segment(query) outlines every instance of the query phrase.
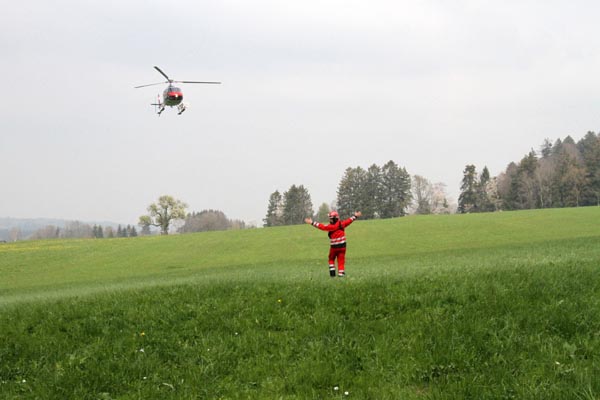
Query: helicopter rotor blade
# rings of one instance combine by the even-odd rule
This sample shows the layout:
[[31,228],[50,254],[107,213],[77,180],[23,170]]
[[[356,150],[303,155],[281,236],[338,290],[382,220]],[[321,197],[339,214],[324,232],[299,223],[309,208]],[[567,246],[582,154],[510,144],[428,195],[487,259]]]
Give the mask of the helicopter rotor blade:
[[167,82],[163,82],[148,84],[137,86],[133,87],[136,88],[140,88],[145,87],[158,85],[162,85],[166,83],[170,83],[168,81]]
[[221,84],[221,82],[209,81],[174,81],[174,83],[184,83],[205,84]]
[[155,69],[165,77],[168,81],[170,83],[172,82],[172,78],[171,80],[158,66],[154,66]]

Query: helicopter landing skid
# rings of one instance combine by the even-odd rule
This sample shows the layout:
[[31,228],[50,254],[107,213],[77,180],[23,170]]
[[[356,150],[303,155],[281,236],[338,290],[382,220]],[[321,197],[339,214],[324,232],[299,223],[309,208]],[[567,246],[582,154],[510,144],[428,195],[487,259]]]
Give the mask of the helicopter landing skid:
[[177,106],[178,112],[179,110],[178,115],[181,115],[186,109],[187,108],[185,104],[183,103],[181,103]]

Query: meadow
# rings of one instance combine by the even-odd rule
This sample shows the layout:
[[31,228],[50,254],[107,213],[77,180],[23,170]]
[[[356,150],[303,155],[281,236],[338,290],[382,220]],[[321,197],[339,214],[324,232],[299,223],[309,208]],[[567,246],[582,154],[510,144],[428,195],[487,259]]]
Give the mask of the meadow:
[[171,236],[89,240],[48,240],[0,244],[0,399],[530,399],[600,399],[600,207],[481,214],[407,217],[389,220],[357,221],[348,228],[347,278],[330,278],[327,269],[327,235],[309,225]]

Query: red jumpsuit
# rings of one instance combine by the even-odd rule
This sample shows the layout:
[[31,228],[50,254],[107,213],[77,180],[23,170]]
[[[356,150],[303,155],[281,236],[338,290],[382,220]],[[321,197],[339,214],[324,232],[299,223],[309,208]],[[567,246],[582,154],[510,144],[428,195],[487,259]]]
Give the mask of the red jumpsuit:
[[330,275],[335,277],[335,260],[337,257],[338,267],[338,276],[345,276],[345,261],[346,245],[345,228],[358,218],[355,215],[345,220],[339,220],[332,224],[325,225],[315,221],[311,224],[320,230],[327,231],[330,239],[329,264]]

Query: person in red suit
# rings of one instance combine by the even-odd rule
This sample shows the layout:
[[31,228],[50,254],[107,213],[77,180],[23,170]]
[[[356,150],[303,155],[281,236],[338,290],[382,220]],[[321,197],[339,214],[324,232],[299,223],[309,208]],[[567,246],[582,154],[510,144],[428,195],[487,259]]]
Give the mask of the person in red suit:
[[345,277],[345,263],[346,243],[345,228],[362,215],[360,211],[355,212],[354,215],[347,219],[343,220],[339,220],[339,215],[337,211],[331,211],[329,214],[329,224],[325,225],[315,221],[310,218],[306,218],[305,222],[319,229],[327,232],[330,240],[329,263],[329,270],[331,278],[336,276],[335,261],[337,257],[338,269],[338,277]]

